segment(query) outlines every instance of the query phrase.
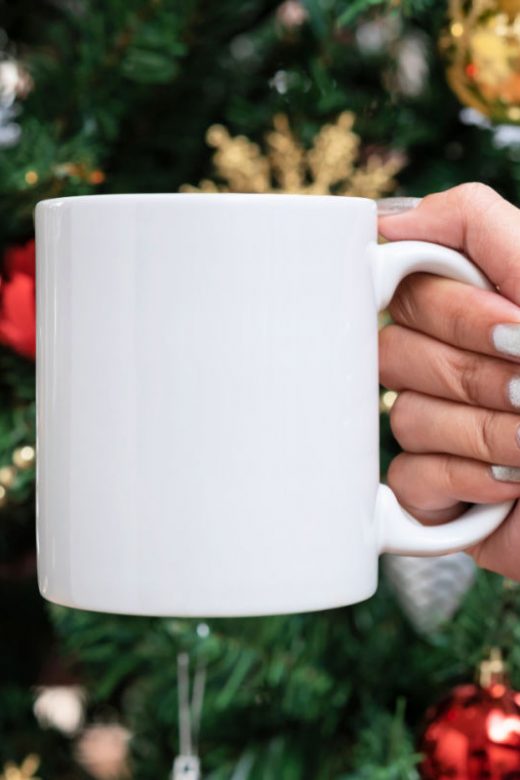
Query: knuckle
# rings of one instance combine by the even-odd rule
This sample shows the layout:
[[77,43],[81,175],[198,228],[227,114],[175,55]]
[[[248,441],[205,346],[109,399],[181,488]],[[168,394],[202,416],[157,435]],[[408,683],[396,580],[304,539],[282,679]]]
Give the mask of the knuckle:
[[392,324],[386,326],[379,331],[379,374],[381,383],[386,387],[393,389],[399,389],[395,387],[395,359],[397,350],[401,348],[402,338],[402,327]]
[[394,348],[399,337],[400,330],[401,330],[399,326],[394,324],[388,324],[379,331],[379,347],[385,352],[389,352]]
[[388,467],[386,478],[387,483],[398,499],[403,500],[402,480],[403,468],[406,461],[409,456],[403,453],[401,453],[394,457]]
[[405,446],[406,438],[409,430],[410,422],[410,415],[407,410],[412,393],[409,391],[404,391],[399,394],[390,411],[390,425],[393,436],[401,446]]
[[454,368],[454,377],[456,375],[459,387],[457,395],[465,402],[472,405],[479,405],[480,401],[480,384],[481,364],[479,358],[468,355],[454,358],[455,365]]
[[442,460],[441,473],[441,477],[446,493],[450,498],[458,500],[459,489],[458,468],[458,459],[454,456],[447,455]]
[[394,493],[400,503],[404,505],[412,506],[418,509],[424,506],[425,499],[422,481],[412,478],[420,468],[420,456],[404,452],[394,457],[389,466],[386,477],[386,481],[388,485]]
[[498,413],[491,411],[487,411],[476,418],[475,441],[475,455],[478,459],[493,463],[493,457],[495,437],[496,425]]
[[[490,239],[490,232],[489,225],[492,214],[503,208],[505,201],[497,192],[487,185],[477,182],[469,182],[454,189],[452,206],[460,223],[462,232],[462,244],[465,252],[473,256],[480,256],[488,250]],[[503,281],[499,278],[494,280],[500,284]]]
[[449,326],[451,330],[451,337],[454,344],[464,344],[468,326],[468,321],[467,308],[465,309],[461,308],[456,309],[450,313]]
[[459,197],[462,202],[469,204],[473,207],[476,205],[487,205],[500,198],[497,192],[489,186],[480,182],[466,182],[454,188],[455,194]]

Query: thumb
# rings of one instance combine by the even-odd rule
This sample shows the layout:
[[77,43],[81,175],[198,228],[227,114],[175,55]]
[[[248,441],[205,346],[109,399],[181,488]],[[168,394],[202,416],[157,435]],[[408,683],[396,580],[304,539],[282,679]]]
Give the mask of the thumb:
[[421,200],[417,207],[400,215],[381,217],[379,221],[379,232],[389,240],[413,239],[429,241],[441,244],[460,250],[474,262],[500,290],[501,294],[520,305],[520,211],[488,186],[477,183],[467,183],[443,192],[430,195]]

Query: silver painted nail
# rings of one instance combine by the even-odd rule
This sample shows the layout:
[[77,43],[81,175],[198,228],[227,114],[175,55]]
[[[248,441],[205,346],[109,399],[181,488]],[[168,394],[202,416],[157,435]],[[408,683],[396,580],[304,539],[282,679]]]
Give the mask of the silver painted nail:
[[504,354],[513,356],[520,357],[520,323],[507,323],[495,325],[492,331],[492,341],[496,350]]
[[520,468],[516,467],[505,466],[499,465],[491,465],[491,471],[492,475],[495,480],[503,482],[520,482]]
[[508,387],[508,394],[509,400],[512,406],[516,408],[520,408],[520,376],[516,376],[509,380]]
[[395,197],[389,198],[378,199],[377,202],[378,217],[397,215],[416,208],[421,201],[421,198],[413,197]]

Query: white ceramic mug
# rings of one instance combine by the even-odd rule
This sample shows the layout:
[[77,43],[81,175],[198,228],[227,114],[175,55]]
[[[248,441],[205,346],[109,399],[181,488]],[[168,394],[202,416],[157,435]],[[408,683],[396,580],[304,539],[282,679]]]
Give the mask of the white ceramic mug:
[[40,590],[47,599],[66,605],[109,612],[178,616],[253,615],[314,610],[355,603],[372,595],[377,587],[377,560],[382,550],[425,556],[464,548],[488,535],[508,513],[510,504],[472,507],[461,519],[438,527],[423,527],[401,508],[388,487],[379,485],[377,311],[388,303],[400,279],[419,269],[487,288],[490,284],[467,259],[447,248],[421,242],[376,243],[376,204],[368,199],[282,195],[159,194],[74,197],[44,201],[36,207],[37,244],[38,562]]

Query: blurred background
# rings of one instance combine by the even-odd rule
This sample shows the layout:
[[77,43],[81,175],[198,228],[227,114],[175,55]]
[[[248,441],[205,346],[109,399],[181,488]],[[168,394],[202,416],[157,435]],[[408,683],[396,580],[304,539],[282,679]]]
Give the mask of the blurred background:
[[[173,760],[189,751],[200,756],[201,776],[215,780],[383,780],[520,778],[520,589],[515,583],[476,569],[464,554],[438,559],[383,558],[379,593],[367,603],[331,612],[261,619],[196,621],[118,617],[54,607],[43,602],[36,588],[34,526],[35,429],[34,384],[34,205],[43,198],[94,193],[204,191],[305,192],[368,196],[421,195],[472,180],[484,181],[516,203],[520,196],[520,3],[515,0],[206,0],[0,0],[0,685],[0,780],[41,780],[199,778],[196,761]],[[389,433],[388,412],[396,396],[381,388],[382,472],[397,449]],[[179,719],[184,725],[191,710],[194,742],[179,739]],[[185,687],[195,688],[191,705]],[[110,440],[100,457],[110,457]]]

